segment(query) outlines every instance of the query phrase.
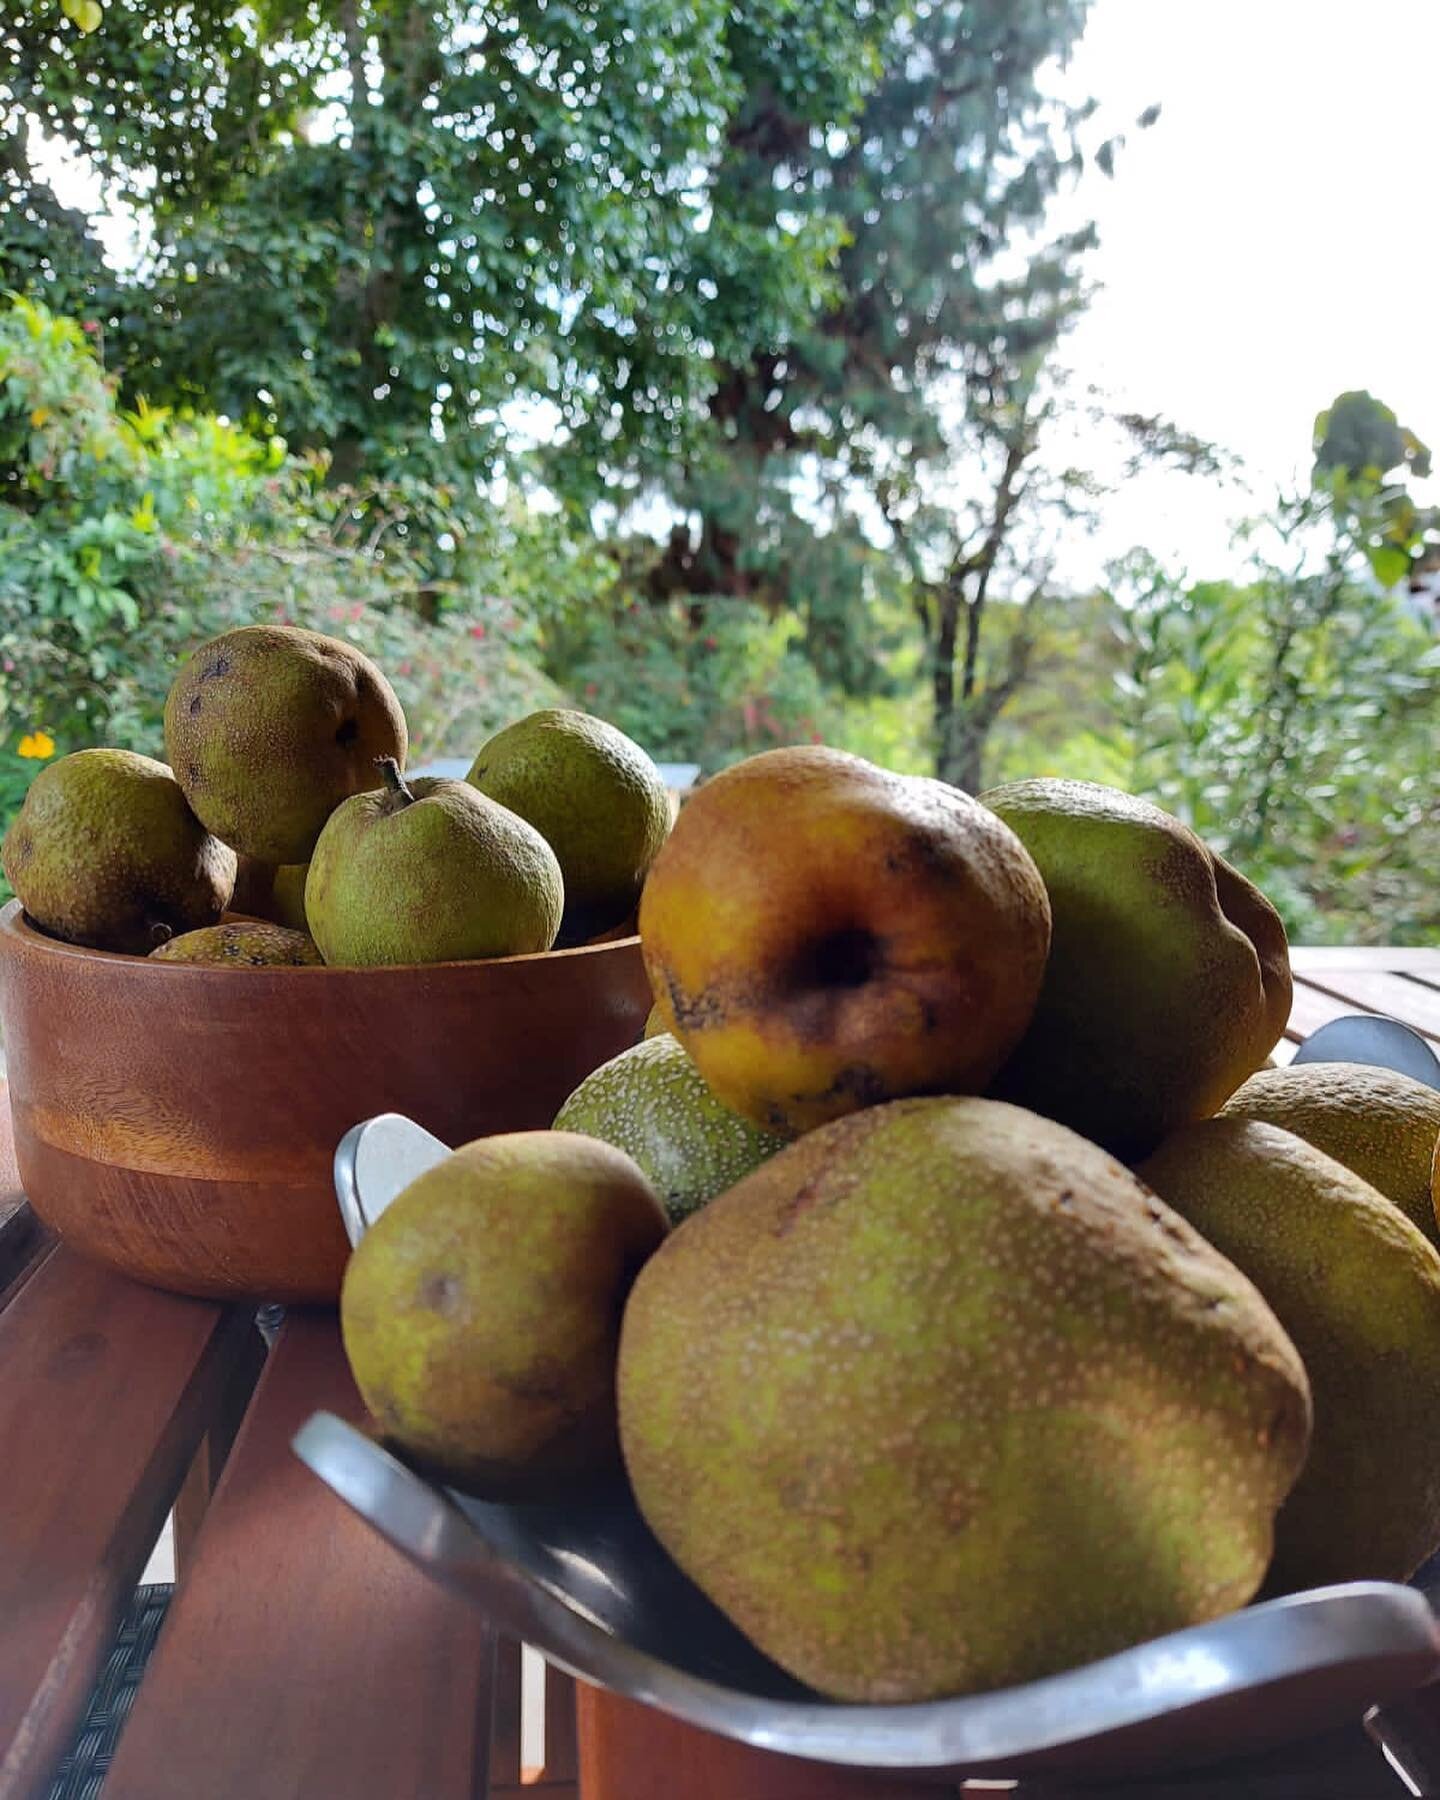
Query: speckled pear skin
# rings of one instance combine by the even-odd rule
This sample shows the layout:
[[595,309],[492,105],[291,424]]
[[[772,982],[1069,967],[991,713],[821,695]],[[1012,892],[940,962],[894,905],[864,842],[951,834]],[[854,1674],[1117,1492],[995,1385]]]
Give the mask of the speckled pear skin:
[[1307,1468],[1279,1516],[1270,1586],[1284,1590],[1358,1579],[1405,1580],[1440,1544],[1440,1253],[1394,1204],[1338,1161],[1276,1125],[1235,1117],[1206,1121],[1172,1135],[1138,1173],[1256,1283],[1303,1356],[1314,1393],[1314,1437]]
[[1054,1118],[1131,1161],[1146,1154],[1172,1129],[1212,1114],[1265,1059],[1288,1021],[1292,992],[1286,932],[1270,902],[1180,821],[1148,802],[1095,783],[1037,778],[996,787],[980,796],[1023,840],[1045,879],[1053,920],[1051,951],[1034,1016],[1016,1051],[987,1092]]
[[342,800],[376,785],[376,759],[388,756],[404,767],[408,735],[402,709],[384,674],[364,653],[336,639],[293,627],[251,625],[202,643],[180,670],[167,697],[164,722],[166,753],[192,808],[207,827],[242,854],[268,864],[291,864],[305,861],[330,814]]
[[478,752],[467,777],[477,790],[520,815],[539,830],[555,851],[565,882],[566,910],[558,940],[563,945],[579,944],[619,924],[634,910],[648,870],[670,831],[671,816],[668,792],[658,768],[642,748],[612,724],[574,709],[543,709],[497,732]]
[[360,1391],[385,1435],[421,1465],[481,1496],[564,1493],[576,1479],[613,1471],[618,1460],[614,1387],[616,1344],[625,1295],[644,1261],[661,1242],[667,1227],[661,1204],[632,1160],[608,1144],[562,1131],[497,1135],[465,1146],[413,1182],[368,1230],[347,1266],[339,1310],[344,1343]]
[[555,1119],[556,1129],[585,1133],[612,1144],[633,1157],[661,1196],[672,1224],[677,1224],[782,1148],[788,1140],[766,1131],[720,1104],[673,1035],[664,1033],[646,1038],[592,1072],[566,1101]]
[[274,865],[241,856],[231,912],[303,932],[309,932],[304,910],[304,888],[309,864]]
[[388,788],[355,796],[336,809],[316,845],[307,876],[305,902],[310,931],[327,963],[350,965],[409,964],[479,959],[544,951],[552,947],[563,909],[563,881],[553,852],[535,828],[461,781],[422,777],[405,789],[411,799]]
[[1440,1092],[1393,1069],[1345,1063],[1306,1063],[1258,1071],[1228,1100],[1218,1116],[1255,1119],[1291,1132],[1348,1167],[1393,1203],[1440,1249],[1440,1223],[1436,1217],[1433,1160],[1440,1143]]
[[85,749],[50,764],[37,775],[3,843],[4,872],[33,922],[59,939],[102,950],[143,956],[169,937],[218,922],[230,900],[236,877],[236,854],[207,831],[191,811],[168,766],[124,749]]
[[308,863],[280,865],[275,871],[270,900],[270,915],[276,923],[294,930],[308,931],[308,923],[305,907],[305,891],[308,874]]
[[794,1143],[678,1228],[642,1272],[627,1304],[619,1358],[620,1427],[626,1465],[642,1512],[675,1560],[762,1650],[821,1693],[852,1701],[915,1701],[1027,1681],[1231,1610],[1252,1597],[1269,1561],[1273,1518],[1303,1462],[1309,1430],[1309,1386],[1296,1350],[1252,1284],[1116,1161],[1057,1124],[991,1100],[902,1099],[822,1127]]
[[243,968],[321,966],[324,960],[309,935],[263,922],[239,919],[177,936],[151,953],[151,960]]
[[979,1092],[993,1078],[1028,1026],[1040,988],[1050,937],[1050,911],[1039,870],[1014,833],[974,799],[940,781],[895,775],[853,755],[818,745],[762,752],[718,774],[688,799],[646,882],[638,917],[644,958],[663,1025],[677,1037],[719,1099],[765,1129],[792,1136],[848,1112],[907,1094]]

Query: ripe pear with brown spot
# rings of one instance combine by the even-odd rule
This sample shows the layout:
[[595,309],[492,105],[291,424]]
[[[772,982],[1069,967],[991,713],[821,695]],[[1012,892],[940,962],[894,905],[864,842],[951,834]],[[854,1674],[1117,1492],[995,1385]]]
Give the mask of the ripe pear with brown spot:
[[1340,1162],[1390,1200],[1440,1249],[1433,1171],[1435,1152],[1440,1140],[1440,1092],[1397,1071],[1374,1066],[1342,1063],[1307,1063],[1257,1072],[1226,1102],[1219,1116],[1258,1120],[1287,1130]]
[[236,856],[195,818],[169,768],[154,759],[124,750],[95,748],[78,751],[46,766],[34,779],[3,843],[4,871],[31,921],[65,941],[107,951],[145,955],[172,936],[217,923],[230,901],[236,877]]
[[403,768],[407,744],[406,721],[391,686],[374,662],[350,644],[309,631],[283,626],[250,626],[231,631],[201,645],[180,670],[167,697],[164,725],[167,756],[194,812],[210,830],[244,855],[274,865],[304,862],[333,810],[348,797],[374,787],[376,759],[390,756]]
[[1293,1589],[1359,1579],[1405,1580],[1440,1544],[1440,1267],[1440,1253],[1392,1203],[1352,1171],[1286,1130],[1238,1116],[1205,1121],[1172,1135],[1137,1171],[1144,1179],[1255,1282],[1304,1357],[1314,1397],[1314,1439],[1306,1469],[1278,1520],[1272,1586]]
[[323,959],[309,935],[257,920],[232,920],[173,938],[151,953],[151,959],[165,962],[245,968],[322,966]]
[[1063,1122],[1129,1160],[1148,1153],[1169,1130],[1212,1114],[1263,1061],[1285,1027],[1292,994],[1286,935],[1279,917],[1264,896],[1173,815],[1117,789],[1086,782],[1042,779],[1006,784],[980,797],[1024,842],[1044,878],[1052,910],[1053,937],[1043,985],[1030,1027],[989,1092]]
[[1013,832],[979,803],[943,782],[895,775],[841,751],[809,746],[761,753],[717,775],[690,797],[646,882],[639,912],[643,953],[659,1013],[721,1102],[770,1131],[791,1136],[866,1105],[911,1093],[975,1092],[992,1079],[1029,1024],[1044,970],[1050,930],[1048,901],[1035,863]]
[[1244,1605],[1269,1562],[1274,1516],[1302,1464],[1309,1430],[1309,1388],[1296,1350],[1249,1280],[1111,1157],[1053,1122],[991,1100],[908,1099],[851,1115],[800,1138],[676,1230],[641,1273],[627,1305],[620,1350],[620,1424],[626,1465],[643,1515],[680,1566],[761,1650],[823,1694],[854,1701],[916,1701],[1027,1681]]
[[566,1493],[575,1481],[612,1472],[618,1461],[614,1384],[618,1335],[624,1300],[638,1270],[666,1234],[664,1209],[635,1163],[611,1145],[563,1131],[498,1135],[465,1146],[413,1182],[367,1231],[347,1266],[339,1309],[344,1344],[359,1390],[387,1438],[422,1467],[479,1495]]

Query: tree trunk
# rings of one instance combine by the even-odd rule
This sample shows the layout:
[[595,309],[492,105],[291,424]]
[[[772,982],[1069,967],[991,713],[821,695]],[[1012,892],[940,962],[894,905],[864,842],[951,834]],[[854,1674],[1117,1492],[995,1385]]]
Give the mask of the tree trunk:
[[941,779],[971,795],[978,793],[983,785],[983,767],[984,753],[992,721],[986,709],[973,710],[963,705],[951,714],[949,730],[943,744],[937,772]]
[[960,594],[948,584],[937,595],[936,616],[937,625],[931,669],[933,716],[933,732],[937,775],[942,779],[949,780],[955,709],[955,662],[960,602]]

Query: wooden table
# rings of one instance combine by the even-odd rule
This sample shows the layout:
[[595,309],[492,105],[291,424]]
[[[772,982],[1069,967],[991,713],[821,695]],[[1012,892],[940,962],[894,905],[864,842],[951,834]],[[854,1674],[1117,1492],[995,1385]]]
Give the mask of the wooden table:
[[[290,1434],[317,1407],[361,1418],[331,1313],[291,1313],[268,1352],[249,1312],[155,1292],[110,1274],[50,1240],[25,1207],[8,1144],[8,1107],[0,1106],[0,1800],[43,1798],[80,1721],[119,1620],[168,1511],[175,1509],[179,1584],[104,1789],[104,1800],[334,1800],[544,1800],[924,1800],[940,1791],[801,1765],[707,1737],[644,1709],[581,1689],[552,1673],[544,1683],[544,1749],[522,1768],[519,1649],[497,1642],[476,1612],[430,1584],[347,1510],[289,1454]],[[1357,1727],[1278,1754],[1160,1785],[1103,1791],[1151,1800],[1392,1800],[1403,1790]],[[1440,951],[1297,950],[1298,993],[1282,1057],[1327,1019],[1360,1009],[1399,1016],[1440,1045]]]

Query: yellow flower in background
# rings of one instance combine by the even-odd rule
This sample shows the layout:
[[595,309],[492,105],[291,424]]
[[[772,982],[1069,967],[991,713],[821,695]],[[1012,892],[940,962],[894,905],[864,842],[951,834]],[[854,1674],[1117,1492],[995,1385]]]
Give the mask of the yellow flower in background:
[[41,730],[25,734],[21,739],[18,746],[18,753],[22,758],[42,760],[52,757],[55,753],[55,742],[48,732]]

